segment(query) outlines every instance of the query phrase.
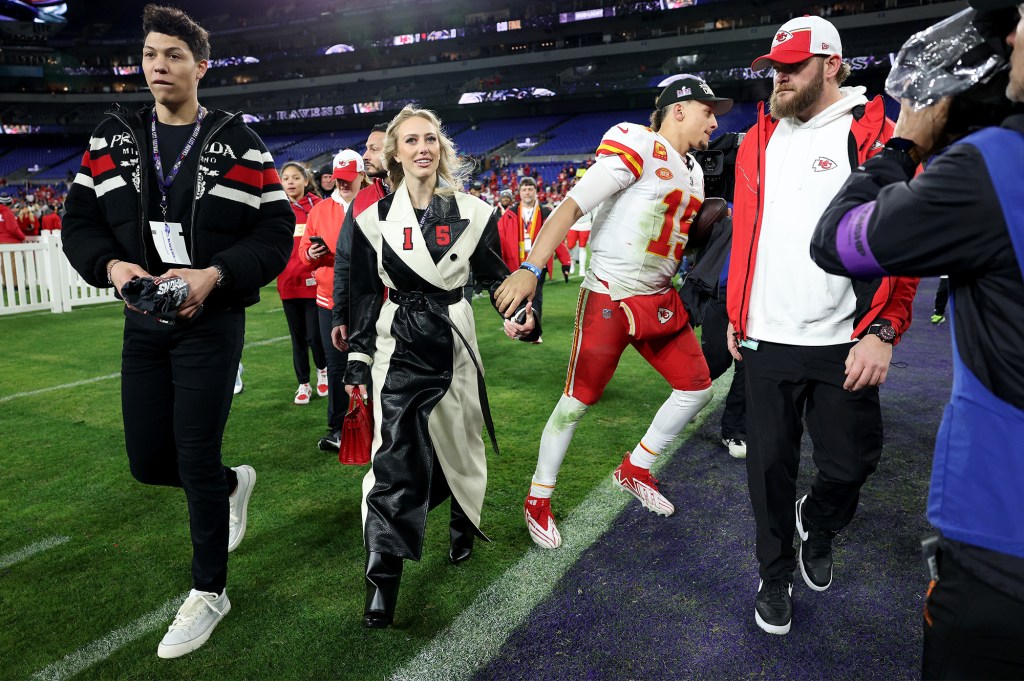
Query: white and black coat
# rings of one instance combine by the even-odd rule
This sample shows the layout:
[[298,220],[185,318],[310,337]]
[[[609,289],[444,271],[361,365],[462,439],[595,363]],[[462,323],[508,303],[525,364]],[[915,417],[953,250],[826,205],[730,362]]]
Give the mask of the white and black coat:
[[[351,256],[348,384],[366,384],[372,370],[374,411],[373,464],[363,483],[364,538],[367,550],[418,560],[421,555],[427,511],[452,494],[482,538],[479,528],[487,474],[482,433],[486,409],[473,312],[462,291],[472,272],[478,284],[492,293],[510,272],[500,257],[496,213],[488,204],[467,194],[456,192],[452,198],[434,197],[424,218],[417,217],[404,184],[356,217]],[[541,333],[537,310],[537,326],[529,340]]]

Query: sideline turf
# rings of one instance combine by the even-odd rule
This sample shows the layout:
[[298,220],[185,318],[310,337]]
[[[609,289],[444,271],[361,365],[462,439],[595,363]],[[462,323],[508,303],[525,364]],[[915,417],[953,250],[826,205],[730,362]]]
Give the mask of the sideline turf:
[[[267,287],[247,318],[245,392],[235,399],[225,438],[225,463],[254,465],[259,476],[250,508],[248,535],[230,559],[228,589],[234,607],[204,648],[179,660],[160,661],[155,654],[161,631],[139,637],[75,678],[311,678],[384,678],[412,658],[532,546],[522,524],[521,505],[534,467],[540,431],[563,386],[579,279],[570,286],[547,285],[544,344],[535,346],[505,340],[497,314],[482,300],[476,301],[477,328],[502,455],[491,457],[483,529],[494,542],[479,545],[471,561],[456,568],[447,564],[447,504],[431,515],[423,561],[407,565],[394,629],[372,633],[361,628],[363,554],[359,515],[360,481],[365,468],[345,467],[314,447],[325,426],[323,399],[308,406],[291,405],[295,385],[288,342],[257,344],[287,333],[275,288]],[[71,537],[67,542],[0,571],[0,677],[25,678],[152,612],[189,587],[189,546],[184,498],[178,490],[144,486],[131,480],[123,447],[117,379],[5,401],[0,422],[4,451],[0,474],[0,556],[56,534]],[[24,315],[0,319],[5,348],[4,370],[0,374],[0,397],[119,372],[121,310],[115,303],[58,315]],[[669,389],[632,350],[628,350],[605,397],[580,428],[560,478],[557,507],[567,515],[611,473],[624,451],[634,445]]]

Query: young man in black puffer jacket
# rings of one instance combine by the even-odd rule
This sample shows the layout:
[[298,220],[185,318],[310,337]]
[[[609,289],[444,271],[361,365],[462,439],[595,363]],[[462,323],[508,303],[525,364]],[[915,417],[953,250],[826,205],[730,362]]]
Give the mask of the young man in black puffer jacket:
[[143,69],[156,103],[131,113],[115,105],[93,134],[67,199],[63,238],[65,254],[76,270],[93,286],[121,288],[135,277],[178,277],[188,284],[188,294],[172,320],[165,321],[126,304],[122,364],[122,405],[126,446],[132,475],[142,483],[183,488],[188,504],[193,551],[193,588],[157,649],[161,658],[179,657],[201,646],[231,606],[226,593],[227,555],[244,537],[248,502],[256,477],[251,466],[225,467],[221,459],[221,445],[244,339],[245,308],[259,301],[259,289],[282,272],[291,251],[294,219],[269,152],[256,134],[243,124],[240,115],[207,110],[198,103],[198,84],[208,68],[209,34],[179,9],[149,5],[144,11]]

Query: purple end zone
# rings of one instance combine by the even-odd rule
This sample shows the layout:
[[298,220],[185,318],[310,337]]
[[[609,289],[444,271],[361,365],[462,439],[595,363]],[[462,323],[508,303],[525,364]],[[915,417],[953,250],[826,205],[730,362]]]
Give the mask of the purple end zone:
[[854,277],[874,277],[888,274],[878,263],[871,252],[866,237],[867,228],[876,203],[873,201],[854,208],[847,212],[839,222],[836,235],[836,247],[837,253],[846,270]]

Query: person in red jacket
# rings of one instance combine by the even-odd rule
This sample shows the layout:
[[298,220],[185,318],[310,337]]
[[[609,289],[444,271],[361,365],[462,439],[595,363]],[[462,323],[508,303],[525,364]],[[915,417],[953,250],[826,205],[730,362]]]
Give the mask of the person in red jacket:
[[[917,280],[886,277],[867,282],[826,274],[809,259],[810,238],[820,217],[853,168],[880,151],[893,130],[880,97],[868,102],[862,87],[841,87],[851,69],[842,60],[841,42],[836,27],[821,17],[807,16],[788,21],[775,33],[771,52],[755,60],[752,69],[775,68],[769,116],[760,104],[758,120],[742,141],[737,157],[733,233],[727,292],[729,350],[745,367],[747,404],[747,473],[756,527],[756,553],[761,581],[755,600],[755,622],[770,634],[787,634],[791,626],[793,573],[797,565],[809,589],[824,592],[832,583],[832,538],[852,521],[861,487],[878,464],[883,442],[878,386],[885,380],[894,345],[909,326]],[[814,444],[813,458],[818,470],[809,493],[797,500],[796,481],[804,418]],[[800,539],[799,558],[793,546],[794,528]]]
[[[502,258],[511,271],[516,271],[529,254],[543,223],[551,213],[551,209],[541,205],[538,198],[536,181],[530,177],[524,177],[519,185],[520,202],[504,212],[498,225]],[[555,256],[559,259],[566,282],[571,264],[571,259],[567,248],[562,244],[555,250]],[[552,278],[553,268],[553,257],[547,264],[548,278]]]
[[40,227],[41,231],[60,231],[62,225],[60,216],[57,211],[57,207],[53,202],[44,208],[43,213],[40,219]]
[[11,208],[13,201],[9,195],[0,195],[0,243],[5,244],[13,244],[22,243],[26,240],[26,235],[15,215]]
[[334,263],[339,234],[350,206],[363,184],[365,176],[363,160],[357,152],[347,149],[336,154],[332,163],[335,187],[329,198],[316,205],[310,213],[299,247],[299,254],[302,261],[312,268],[316,283],[316,303],[318,310],[318,328],[327,360],[328,388],[327,435],[319,439],[318,446],[322,451],[337,451],[343,419],[347,409],[347,398],[344,386],[344,373],[347,366],[347,354],[334,347],[331,340],[334,276]]
[[277,287],[288,326],[291,339],[294,371],[299,385],[294,397],[294,403],[300,405],[309,404],[314,392],[310,382],[309,352],[312,352],[317,374],[316,394],[321,397],[328,397],[328,377],[326,357],[319,329],[317,307],[315,303],[316,291],[316,280],[313,273],[314,266],[300,257],[301,242],[311,211],[322,199],[306,191],[308,180],[306,168],[297,162],[288,162],[281,168],[281,182],[295,216],[295,226],[292,252],[285,270],[277,277]]
[[[519,184],[520,202],[505,210],[498,223],[498,228],[502,259],[511,272],[515,272],[528,257],[544,222],[551,213],[551,209],[540,204],[537,198],[537,183],[532,177],[524,176]],[[555,255],[560,262],[564,282],[568,283],[572,259],[564,242],[556,246]],[[547,280],[553,277],[553,258],[549,258],[547,265]],[[544,280],[538,284],[535,298],[542,301]]]

